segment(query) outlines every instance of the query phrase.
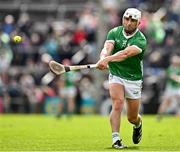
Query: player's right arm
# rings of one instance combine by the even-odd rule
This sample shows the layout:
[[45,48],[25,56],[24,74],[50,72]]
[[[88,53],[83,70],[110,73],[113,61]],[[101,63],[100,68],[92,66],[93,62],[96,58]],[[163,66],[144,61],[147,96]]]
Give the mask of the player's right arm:
[[107,35],[107,38],[104,44],[104,46],[100,54],[100,59],[97,63],[97,69],[98,67],[101,71],[102,70],[107,68],[107,66],[105,66],[99,61],[101,61],[108,56],[110,56],[112,51],[113,51],[114,47],[115,40],[114,37],[115,32],[114,34],[114,29],[113,29],[109,31]]
[[106,57],[110,55],[114,47],[114,44],[110,42],[106,41],[104,44],[104,46],[100,54],[100,59],[104,59]]
[[112,51],[114,47],[114,44],[110,42],[106,41],[104,44],[104,46],[100,54],[100,60],[95,64],[97,64],[97,68],[101,70],[107,69],[107,65],[104,65],[101,61],[107,57],[110,56]]

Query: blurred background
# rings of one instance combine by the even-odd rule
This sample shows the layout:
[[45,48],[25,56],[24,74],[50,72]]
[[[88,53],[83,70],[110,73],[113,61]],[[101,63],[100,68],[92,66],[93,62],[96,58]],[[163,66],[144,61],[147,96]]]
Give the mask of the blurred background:
[[[71,72],[64,74],[57,78],[53,74],[49,73],[48,62],[53,59],[66,65],[73,65],[93,63],[97,62],[106,37],[107,32],[112,28],[121,24],[122,15],[128,7],[136,7],[142,11],[143,15],[139,29],[144,33],[148,40],[148,47],[145,54],[144,63],[144,78],[142,100],[141,113],[148,114],[167,113],[180,115],[180,81],[179,77],[180,73],[180,30],[178,25],[180,25],[180,0],[48,0],[0,0],[0,113],[27,113],[52,114],[59,117],[63,114],[95,114],[108,115],[111,108],[111,102],[108,91],[108,71],[86,70]],[[16,35],[20,35],[24,40],[20,43],[13,43],[12,38]],[[159,106],[164,102],[163,106]],[[169,93],[169,90],[174,92]]]

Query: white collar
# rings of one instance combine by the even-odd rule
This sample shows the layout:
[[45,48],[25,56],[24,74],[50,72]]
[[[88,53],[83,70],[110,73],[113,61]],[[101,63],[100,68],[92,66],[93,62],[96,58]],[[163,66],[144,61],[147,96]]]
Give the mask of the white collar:
[[131,35],[129,35],[127,36],[124,30],[124,27],[122,32],[125,38],[128,39],[134,36],[139,29],[137,28],[135,32]]

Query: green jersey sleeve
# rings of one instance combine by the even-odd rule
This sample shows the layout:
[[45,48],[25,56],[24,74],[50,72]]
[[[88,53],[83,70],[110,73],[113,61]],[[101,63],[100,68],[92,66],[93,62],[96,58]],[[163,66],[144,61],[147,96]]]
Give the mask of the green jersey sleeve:
[[139,33],[139,34],[136,39],[137,40],[133,41],[131,45],[137,46],[140,50],[141,48],[141,50],[143,54],[146,49],[147,45],[147,41],[145,37],[142,33]]
[[110,30],[107,35],[106,41],[109,41],[114,43],[115,41],[115,36],[117,35],[115,35],[117,28],[114,28]]
[[114,34],[113,29],[108,32],[106,40],[114,40]]

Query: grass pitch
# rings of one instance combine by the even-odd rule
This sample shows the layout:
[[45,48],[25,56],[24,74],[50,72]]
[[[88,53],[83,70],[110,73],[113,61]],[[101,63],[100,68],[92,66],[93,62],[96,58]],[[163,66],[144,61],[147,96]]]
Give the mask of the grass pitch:
[[73,116],[70,118],[64,117],[57,119],[51,116],[43,115],[0,115],[0,151],[99,151],[97,152],[104,151],[180,151],[180,118],[176,117],[165,117],[161,122],[157,122],[154,116],[143,116],[143,137],[141,143],[135,146],[132,142],[132,125],[127,122],[126,117],[122,117],[122,123],[121,134],[123,141],[129,148],[122,150],[116,150],[111,148],[111,132],[108,117],[98,116]]

